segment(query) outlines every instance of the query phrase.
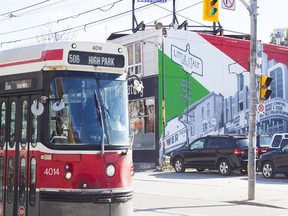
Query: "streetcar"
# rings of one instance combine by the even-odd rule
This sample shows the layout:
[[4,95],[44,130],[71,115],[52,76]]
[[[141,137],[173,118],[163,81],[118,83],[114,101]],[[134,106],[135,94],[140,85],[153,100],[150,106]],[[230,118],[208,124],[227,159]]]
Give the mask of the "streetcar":
[[127,82],[132,79],[141,91],[141,79],[128,76],[127,63],[127,50],[122,46],[114,44],[79,41],[63,41],[4,50],[0,52],[0,106],[1,110],[0,159],[0,216],[101,216],[129,216],[133,214],[133,191],[131,179],[131,175],[133,164],[131,147],[134,138],[129,129]]

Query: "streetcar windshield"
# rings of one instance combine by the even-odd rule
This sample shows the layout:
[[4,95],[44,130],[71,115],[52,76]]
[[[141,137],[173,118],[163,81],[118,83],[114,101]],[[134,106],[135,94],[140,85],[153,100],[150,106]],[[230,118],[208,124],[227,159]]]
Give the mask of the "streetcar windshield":
[[64,77],[60,77],[52,80],[50,87],[49,103],[50,103],[49,131],[50,142],[55,145],[64,144],[101,145],[102,141],[106,145],[128,145],[129,141],[128,122],[128,104],[127,85],[125,81],[121,80],[109,80],[94,78]]

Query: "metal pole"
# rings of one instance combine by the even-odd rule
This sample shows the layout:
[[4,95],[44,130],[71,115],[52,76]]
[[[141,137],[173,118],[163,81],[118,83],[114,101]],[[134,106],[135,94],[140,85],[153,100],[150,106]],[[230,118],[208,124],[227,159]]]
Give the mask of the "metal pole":
[[251,22],[250,45],[250,106],[249,111],[250,115],[249,128],[249,143],[248,166],[248,200],[255,200],[255,192],[256,166],[255,159],[256,133],[255,134],[256,128],[256,106],[257,100],[256,93],[257,95],[256,86],[256,78],[255,74],[256,66],[257,32],[257,0],[251,0],[250,15]]
[[164,76],[165,71],[164,56],[165,52],[164,51],[164,38],[166,30],[165,28],[165,31],[162,27],[162,57],[162,78],[162,114],[162,146],[163,150],[162,161],[162,168],[166,165],[165,161],[166,149],[166,137],[165,130],[166,124],[165,107],[165,80]]

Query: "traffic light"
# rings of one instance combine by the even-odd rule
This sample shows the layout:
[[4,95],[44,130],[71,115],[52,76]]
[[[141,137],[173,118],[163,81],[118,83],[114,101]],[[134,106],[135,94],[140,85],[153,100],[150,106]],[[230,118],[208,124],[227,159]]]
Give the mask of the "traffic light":
[[203,20],[209,21],[218,22],[219,18],[219,0],[203,0]]
[[270,85],[273,79],[273,78],[263,75],[260,75],[259,84],[259,90],[258,95],[259,101],[263,101],[269,99],[270,96],[272,92],[273,91],[267,88],[270,86]]

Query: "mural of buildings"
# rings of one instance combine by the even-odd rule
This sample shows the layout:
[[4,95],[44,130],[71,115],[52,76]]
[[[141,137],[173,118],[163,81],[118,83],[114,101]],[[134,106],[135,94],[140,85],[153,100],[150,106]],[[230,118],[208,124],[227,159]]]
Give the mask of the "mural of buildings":
[[[129,94],[131,113],[130,119],[136,142],[133,148],[134,163],[157,163],[163,152],[163,146],[168,152],[191,142],[198,137],[209,134],[222,134],[227,133],[248,134],[249,128],[249,70],[248,66],[249,48],[249,41],[226,37],[195,33],[185,30],[167,29],[167,35],[162,35],[162,30],[149,29],[124,36],[113,35],[109,41],[127,46],[129,55],[129,73],[136,74],[142,77],[144,88],[142,94]],[[261,65],[258,65],[257,74],[264,74],[273,78],[271,86],[272,93],[270,99],[261,103],[265,105],[265,112],[257,113],[256,119],[257,125],[256,130],[258,134],[268,134],[288,132],[288,79],[287,74],[288,56],[288,48],[273,45],[259,44],[258,57],[262,58]],[[139,106],[143,107],[141,112],[135,112]],[[164,132],[165,134],[166,144],[162,145]],[[153,112],[149,112],[152,107]]]

